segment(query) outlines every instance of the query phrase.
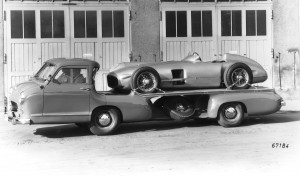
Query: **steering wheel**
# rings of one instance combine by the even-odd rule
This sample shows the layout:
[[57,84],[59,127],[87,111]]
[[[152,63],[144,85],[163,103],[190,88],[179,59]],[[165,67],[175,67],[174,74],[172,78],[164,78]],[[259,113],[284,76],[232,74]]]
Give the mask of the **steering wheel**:
[[201,57],[200,56],[197,52],[193,52],[193,56],[197,57],[197,60],[202,61]]

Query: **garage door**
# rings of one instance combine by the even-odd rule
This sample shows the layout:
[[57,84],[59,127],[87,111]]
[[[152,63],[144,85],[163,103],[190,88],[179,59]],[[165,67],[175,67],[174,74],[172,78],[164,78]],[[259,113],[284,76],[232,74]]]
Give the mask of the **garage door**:
[[40,67],[47,59],[63,57],[72,58],[85,58],[97,61],[101,67],[99,73],[99,80],[96,87],[100,90],[107,90],[105,75],[112,66],[120,62],[129,61],[129,21],[128,17],[129,11],[129,6],[127,2],[123,2],[113,6],[109,3],[96,6],[87,4],[74,7],[70,5],[56,5],[38,6],[34,7],[30,4],[23,3],[21,9],[19,4],[5,6],[5,10],[7,14],[6,27],[6,49],[7,64],[5,67],[5,76],[6,82],[5,86],[6,94],[11,86],[29,79]]
[[233,53],[249,57],[257,61],[267,70],[269,77],[267,81],[260,85],[272,87],[273,83],[272,60],[271,52],[272,44],[271,40],[272,32],[272,22],[271,18],[272,12],[271,1],[242,3],[235,1],[230,3],[215,1],[207,3],[203,2],[178,3],[162,1],[161,6],[162,17],[161,26],[161,48],[164,61],[175,60],[180,60],[190,53],[194,52],[198,52],[203,61],[208,61],[223,57],[223,53]]

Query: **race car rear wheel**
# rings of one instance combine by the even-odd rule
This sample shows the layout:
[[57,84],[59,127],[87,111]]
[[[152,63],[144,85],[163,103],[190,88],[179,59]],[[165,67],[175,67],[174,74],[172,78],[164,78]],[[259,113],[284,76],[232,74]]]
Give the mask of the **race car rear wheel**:
[[195,109],[193,104],[185,98],[183,97],[173,97],[164,101],[163,107],[166,111],[169,116],[173,119],[179,121],[186,120],[193,116],[195,112]]
[[241,104],[239,103],[226,103],[220,107],[218,115],[218,124],[224,127],[234,127],[239,126],[242,122],[244,118],[244,112]]
[[93,113],[91,121],[89,125],[90,130],[93,134],[98,135],[107,135],[113,133],[118,127],[121,120],[121,114],[119,110],[115,108],[111,107],[106,107],[108,108],[102,108]]
[[158,72],[154,69],[150,67],[142,67],[137,70],[134,73],[131,79],[131,85],[132,89],[140,93],[150,93],[155,92],[160,84],[160,78]]
[[253,81],[253,75],[251,70],[249,66],[243,63],[235,63],[226,69],[224,73],[224,82],[227,88],[238,89],[247,89],[252,86],[251,85]]

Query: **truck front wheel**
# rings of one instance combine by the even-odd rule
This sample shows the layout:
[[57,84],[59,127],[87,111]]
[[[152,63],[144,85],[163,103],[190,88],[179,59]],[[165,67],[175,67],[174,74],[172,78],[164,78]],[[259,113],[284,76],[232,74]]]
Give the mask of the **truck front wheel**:
[[107,135],[113,133],[118,127],[120,123],[121,115],[121,114],[118,109],[114,108],[105,108],[97,110],[95,113],[93,113],[91,121],[89,125],[90,130],[93,134],[98,135]]
[[229,103],[222,105],[221,108],[220,107],[218,117],[218,122],[221,126],[226,127],[234,127],[239,126],[242,122],[244,118],[244,112],[241,104],[239,103]]

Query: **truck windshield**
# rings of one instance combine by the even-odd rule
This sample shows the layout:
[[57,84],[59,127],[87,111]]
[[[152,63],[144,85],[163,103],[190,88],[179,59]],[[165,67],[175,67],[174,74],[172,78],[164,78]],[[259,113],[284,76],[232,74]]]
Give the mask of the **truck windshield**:
[[37,73],[34,77],[37,79],[44,81],[48,79],[50,75],[51,76],[52,76],[55,70],[56,66],[53,64],[49,63],[45,63],[43,66]]

